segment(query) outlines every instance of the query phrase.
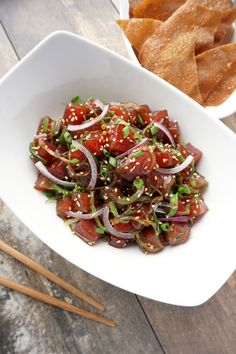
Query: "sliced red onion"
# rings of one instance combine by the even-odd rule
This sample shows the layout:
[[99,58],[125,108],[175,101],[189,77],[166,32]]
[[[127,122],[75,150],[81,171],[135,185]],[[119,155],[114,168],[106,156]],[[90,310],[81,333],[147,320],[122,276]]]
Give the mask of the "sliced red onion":
[[164,132],[170,141],[173,147],[177,146],[176,145],[176,144],[171,133],[170,132],[162,123],[158,122],[154,122],[154,126],[155,126]]
[[162,209],[163,207],[170,208],[171,208],[171,204],[167,202],[160,202],[153,205],[153,210],[156,211],[161,212],[159,213],[164,213],[166,212]]
[[145,144],[148,140],[148,138],[144,138],[140,143],[130,149],[125,152],[121,154],[116,157],[118,159],[120,159],[128,155],[129,155],[135,150],[139,148]]
[[105,105],[107,106],[103,106],[103,109],[100,115],[95,118],[90,119],[81,124],[77,125],[68,125],[67,128],[68,131],[76,131],[86,129],[101,121],[103,119],[107,112],[108,111],[109,105]]
[[115,200],[117,204],[123,205],[127,205],[131,204],[135,202],[140,198],[144,191],[144,187],[141,187],[143,188],[137,190],[132,196],[128,197],[119,198],[119,197]]
[[187,216],[178,216],[174,217],[168,217],[158,218],[159,221],[165,221],[169,222],[167,221],[178,222],[187,222],[189,221],[189,217]]
[[110,234],[115,236],[119,238],[126,239],[135,239],[135,234],[127,232],[120,232],[115,229],[111,224],[109,218],[109,213],[110,211],[108,206],[105,206],[103,212],[103,223],[107,230]]
[[34,139],[40,139],[48,137],[47,136],[47,134],[45,133],[40,133],[42,134],[38,134],[34,136]]
[[73,187],[77,184],[74,182],[70,182],[58,179],[58,178],[51,174],[45,166],[41,161],[39,161],[35,163],[35,167],[37,168],[39,172],[53,182],[59,185],[61,185],[67,187]]
[[76,212],[69,211],[65,212],[66,215],[72,217],[72,218],[81,219],[93,219],[103,214],[103,212],[104,208],[100,208],[100,209],[93,213],[89,213],[85,214]]
[[103,102],[102,103],[99,99],[95,99],[94,102],[97,106],[103,110],[105,106]]
[[161,174],[167,174],[167,175],[171,174],[175,174],[180,172],[188,166],[193,160],[193,156],[191,155],[189,155],[182,164],[179,165],[173,168],[156,168],[157,172],[159,172]]
[[72,144],[82,152],[86,157],[90,165],[91,171],[91,179],[87,187],[88,190],[92,190],[95,186],[97,181],[97,174],[98,174],[97,170],[97,166],[95,161],[90,151],[83,145],[77,141],[73,140],[72,139]]
[[166,213],[162,208],[158,207],[154,207],[154,211],[159,213],[166,214]]

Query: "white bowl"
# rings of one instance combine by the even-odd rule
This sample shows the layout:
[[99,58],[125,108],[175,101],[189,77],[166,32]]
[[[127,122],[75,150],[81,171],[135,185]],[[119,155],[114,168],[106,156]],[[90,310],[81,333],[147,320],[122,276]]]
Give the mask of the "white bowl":
[[[52,249],[82,269],[114,285],[149,298],[168,303],[189,306],[198,305],[209,299],[224,283],[235,269],[236,237],[235,238],[236,162],[232,154],[236,151],[236,137],[225,125],[209,116],[203,108],[181,92],[148,71],[117,55],[108,50],[75,35],[65,32],[55,32],[44,40],[0,81],[0,120],[1,128],[0,151],[1,170],[0,179],[0,195],[22,222]],[[193,228],[190,240],[184,245],[176,247],[167,247],[163,252],[153,255],[144,255],[136,246],[121,250],[113,248],[102,242],[94,247],[90,247],[72,233],[56,215],[54,204],[45,203],[45,196],[33,189],[36,171],[29,158],[28,147],[42,116],[61,117],[64,109],[64,104],[77,94],[85,98],[91,96],[110,101],[132,101],[149,104],[152,109],[168,109],[171,118],[179,121],[182,131],[183,137],[201,149],[204,155],[198,169],[211,182],[205,197],[210,210]]]
[[[234,91],[226,101],[221,104],[217,106],[209,106],[205,107],[210,114],[214,117],[220,119],[228,116],[236,112],[236,90],[234,90]],[[136,65],[141,66],[141,65],[130,43],[124,34],[122,33],[123,38],[125,43],[128,55],[128,56]],[[129,0],[120,0],[120,19],[129,19]],[[236,29],[233,36],[232,41],[232,42],[236,42]],[[234,28],[236,28],[236,25],[234,25]]]

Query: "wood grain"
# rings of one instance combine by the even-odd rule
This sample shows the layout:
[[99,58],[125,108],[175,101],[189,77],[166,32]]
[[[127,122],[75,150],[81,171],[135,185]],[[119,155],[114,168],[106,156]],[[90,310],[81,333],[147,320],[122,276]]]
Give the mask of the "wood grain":
[[[73,316],[26,298],[0,287],[0,353],[87,353],[103,354],[110,353],[138,353],[142,354],[163,353],[212,354],[235,353],[236,323],[236,273],[232,276],[225,286],[210,300],[204,305],[194,308],[186,308],[167,305],[139,297],[139,302],[135,296],[101,281],[74,266],[52,251],[38,240],[28,229],[24,227],[4,204],[0,201],[0,237],[11,245],[69,281],[103,302],[107,310],[105,314],[117,321],[117,329],[103,328],[80,318],[75,320]],[[41,39],[54,30],[69,30],[91,39],[123,55],[127,55],[119,29],[115,26],[114,20],[119,17],[114,6],[109,0],[93,0],[87,1],[77,0],[9,0],[0,0],[0,20],[3,26],[0,25],[0,75],[4,74],[17,60],[16,52],[20,58],[33,48]],[[10,277],[16,281],[80,306],[84,304],[33,272],[25,268],[7,256],[0,253],[0,275]],[[236,115],[224,119],[224,123],[236,131]]]
[[0,22],[0,59],[1,57],[0,64],[0,78],[10,69],[18,62],[18,59],[16,54],[13,48],[10,43],[8,38]]

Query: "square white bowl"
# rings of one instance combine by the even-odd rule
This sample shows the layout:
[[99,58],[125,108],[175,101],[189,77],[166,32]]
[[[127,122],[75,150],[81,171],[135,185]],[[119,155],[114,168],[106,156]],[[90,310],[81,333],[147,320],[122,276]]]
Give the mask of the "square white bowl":
[[[100,278],[119,287],[155,300],[173,304],[189,306],[198,305],[209,299],[224,283],[235,269],[236,260],[235,213],[236,187],[236,162],[234,156],[236,149],[236,135],[219,121],[210,117],[204,109],[184,94],[146,70],[138,67],[128,60],[106,49],[80,37],[66,32],[55,32],[45,39],[0,81],[0,120],[1,126],[0,153],[1,163],[0,186],[0,195],[18,217],[44,242],[55,251],[79,267]],[[85,98],[91,96],[110,101],[130,101],[149,104],[152,109],[168,109],[171,118],[179,121],[183,137],[201,149],[204,154],[198,170],[207,177],[210,185],[205,197],[210,210],[201,221],[193,226],[190,240],[186,244],[176,247],[168,247],[157,255],[144,255],[136,246],[121,250],[113,248],[102,242],[91,248],[71,232],[56,215],[54,204],[45,203],[45,196],[33,189],[36,171],[29,158],[28,147],[42,116],[47,115],[57,118],[62,116],[65,103],[78,94]]]
[[[228,99],[221,104],[217,106],[209,106],[205,107],[209,113],[211,115],[216,118],[220,119],[228,116],[236,112],[236,90],[234,90],[234,91],[228,98]],[[142,66],[141,65],[130,43],[122,31],[122,34],[129,58],[138,66]],[[129,19],[129,0],[120,0],[119,6],[120,10],[120,19]],[[232,42],[236,42],[236,26],[234,23],[234,33],[233,35]]]

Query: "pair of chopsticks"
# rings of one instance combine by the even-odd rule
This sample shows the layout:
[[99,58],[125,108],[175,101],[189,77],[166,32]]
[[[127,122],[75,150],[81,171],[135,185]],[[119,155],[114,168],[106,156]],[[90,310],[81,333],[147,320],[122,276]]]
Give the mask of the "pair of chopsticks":
[[[43,302],[53,306],[64,310],[98,322],[114,327],[115,323],[114,321],[81,308],[67,303],[52,296],[47,295],[43,293],[19,284],[12,281],[4,277],[0,277],[0,285],[1,285]],[[99,303],[88,295],[74,287],[61,278],[56,275],[32,260],[23,254],[19,252],[1,240],[0,241],[0,250],[19,261],[20,262],[43,276],[71,293],[99,310],[104,310],[104,306]]]

